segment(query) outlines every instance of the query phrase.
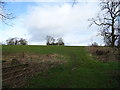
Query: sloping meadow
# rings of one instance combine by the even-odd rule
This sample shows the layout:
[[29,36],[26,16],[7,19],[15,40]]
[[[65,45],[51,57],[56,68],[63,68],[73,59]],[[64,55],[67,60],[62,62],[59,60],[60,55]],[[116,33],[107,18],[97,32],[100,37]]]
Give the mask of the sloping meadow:
[[19,62],[20,63],[29,63],[31,67],[31,69],[35,67],[35,64],[39,63],[38,67],[36,64],[38,70],[36,72],[38,73],[34,75],[33,74],[32,78],[28,78],[27,81],[28,82],[26,87],[29,88],[111,88],[115,88],[119,87],[119,79],[120,75],[118,72],[120,69],[119,64],[120,63],[115,61],[103,62],[92,56],[86,47],[78,46],[32,46],[34,45],[21,46],[17,45],[19,46],[2,46],[3,52],[2,50],[3,60],[2,58],[4,65],[5,63],[7,64],[2,66],[6,66],[10,64],[8,63],[11,63],[13,58],[16,58]]

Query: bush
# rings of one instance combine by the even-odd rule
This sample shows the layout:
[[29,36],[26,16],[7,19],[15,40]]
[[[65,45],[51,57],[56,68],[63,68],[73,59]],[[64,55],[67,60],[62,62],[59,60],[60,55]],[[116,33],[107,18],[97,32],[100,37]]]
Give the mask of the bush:
[[105,51],[100,50],[96,50],[96,54],[99,55],[104,55],[109,53],[110,51],[109,50]]
[[90,46],[99,46],[97,42],[95,42]]

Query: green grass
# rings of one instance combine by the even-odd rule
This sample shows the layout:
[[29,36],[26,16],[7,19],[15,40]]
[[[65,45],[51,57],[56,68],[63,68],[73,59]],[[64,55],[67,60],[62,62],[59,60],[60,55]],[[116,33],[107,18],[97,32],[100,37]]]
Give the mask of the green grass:
[[68,63],[61,65],[57,67],[46,72],[40,72],[32,78],[28,80],[29,84],[28,88],[114,88],[118,87],[118,83],[116,79],[119,77],[115,74],[110,75],[106,72],[120,70],[120,67],[118,67],[120,63],[116,62],[108,62],[104,63],[94,59],[95,58],[91,57],[87,51],[86,47],[79,46],[73,47],[75,46],[34,46],[30,45],[32,46],[2,46],[2,50],[3,54],[8,53],[14,53],[25,52],[45,54],[53,54],[55,53],[63,55],[69,58],[67,58]]

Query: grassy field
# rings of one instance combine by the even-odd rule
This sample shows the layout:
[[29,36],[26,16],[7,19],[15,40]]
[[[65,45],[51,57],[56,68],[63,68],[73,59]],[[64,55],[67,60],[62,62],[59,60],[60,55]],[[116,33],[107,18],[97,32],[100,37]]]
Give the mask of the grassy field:
[[86,47],[80,46],[34,46],[30,45],[32,46],[2,46],[2,50],[3,56],[8,54],[15,53],[26,52],[40,54],[59,54],[64,56],[67,57],[66,61],[68,62],[66,63],[61,65],[46,72],[40,72],[32,78],[28,80],[29,84],[27,87],[30,88],[114,88],[119,87],[119,83],[118,80],[120,76],[117,76],[119,75],[114,72],[118,72],[116,71],[120,70],[120,63],[116,62],[103,62],[96,60],[91,55],[87,50]]

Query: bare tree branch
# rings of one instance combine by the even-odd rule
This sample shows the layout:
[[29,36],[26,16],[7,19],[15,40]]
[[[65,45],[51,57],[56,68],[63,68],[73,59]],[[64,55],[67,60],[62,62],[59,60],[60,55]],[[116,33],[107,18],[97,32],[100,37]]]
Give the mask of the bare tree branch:
[[110,46],[115,46],[115,41],[116,41],[118,37],[119,36],[114,33],[118,32],[119,29],[116,27],[119,26],[117,22],[118,22],[118,18],[120,18],[119,15],[120,17],[120,10],[117,8],[120,7],[120,1],[118,2],[113,1],[115,0],[104,0],[100,2],[101,10],[104,12],[101,12],[105,14],[98,15],[96,19],[94,18],[93,18],[90,20],[88,21],[92,21],[91,22],[90,26],[94,24],[102,28],[99,29],[101,30],[101,34],[104,38],[104,40],[108,40],[105,42],[109,43],[108,42],[112,45]]
[[105,25],[112,26],[112,24],[110,23],[97,23],[96,21],[92,21],[97,25],[100,26]]
[[0,1],[0,10],[1,10],[0,14],[0,18],[2,21],[4,23],[8,25],[9,25],[7,21],[8,21],[15,18],[15,16],[13,16],[13,13],[8,13],[8,12],[5,8],[5,2],[4,2],[1,0]]
[[75,4],[76,4],[77,0],[73,0],[72,8]]

